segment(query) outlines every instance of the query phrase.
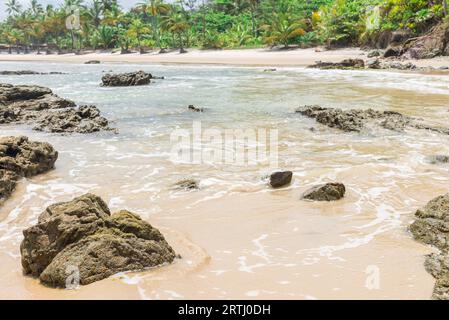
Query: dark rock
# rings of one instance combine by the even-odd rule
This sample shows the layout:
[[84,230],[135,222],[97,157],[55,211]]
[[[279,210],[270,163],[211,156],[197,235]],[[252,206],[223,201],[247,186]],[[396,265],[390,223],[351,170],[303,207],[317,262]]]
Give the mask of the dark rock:
[[102,86],[134,86],[145,85],[149,84],[151,79],[152,79],[152,75],[143,71],[139,71],[137,72],[126,73],[118,74],[107,74],[102,77]]
[[269,69],[264,69],[264,72],[275,72],[278,70],[275,68],[267,68]]
[[308,190],[303,194],[302,199],[317,201],[333,201],[338,200],[344,197],[346,191],[345,186],[341,183],[329,183],[317,186],[316,186]]
[[174,184],[174,188],[177,190],[183,190],[187,191],[191,190],[195,190],[199,189],[199,182],[193,179],[184,179]]
[[188,108],[188,110],[195,112],[204,112],[204,108],[196,107],[193,105],[189,105]]
[[402,46],[389,46],[385,51],[383,57],[387,58],[392,57],[398,57],[402,55],[404,51]]
[[98,60],[91,60],[84,62],[84,64],[98,64],[102,63]]
[[362,69],[366,66],[365,65],[364,61],[361,59],[346,59],[342,61],[337,63],[327,62],[323,62],[319,61],[314,65],[307,66],[310,68],[316,68],[325,70],[334,69]]
[[111,216],[106,203],[100,198],[92,194],[86,194],[69,202],[57,203],[47,208],[39,217],[36,225],[24,230],[24,239],[20,247],[24,272],[40,279],[42,283],[52,287],[65,287],[68,268],[78,268],[80,284],[85,285],[108,277],[119,272],[144,269],[172,262],[176,255],[174,251],[165,240],[160,232],[134,214],[127,211],[121,211]]
[[282,187],[291,183],[293,174],[291,171],[285,171],[281,172],[276,172],[270,175],[270,185],[274,188],[278,188]]
[[410,230],[415,240],[427,244],[432,245],[441,250],[441,252],[432,254],[427,257],[425,263],[425,268],[436,280],[433,295],[433,299],[449,299],[449,209],[449,194],[445,194],[432,200],[422,208],[416,211],[415,216],[415,220],[410,226]]
[[15,188],[18,180],[22,177],[31,177],[38,174],[46,172],[54,168],[54,164],[57,159],[58,154],[49,143],[29,141],[27,137],[22,136],[20,137],[4,137],[0,138],[0,205],[11,195]]

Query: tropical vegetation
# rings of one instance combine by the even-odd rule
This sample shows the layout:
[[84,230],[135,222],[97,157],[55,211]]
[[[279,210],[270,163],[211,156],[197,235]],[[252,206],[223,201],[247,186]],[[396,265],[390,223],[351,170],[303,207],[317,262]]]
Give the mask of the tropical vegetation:
[[129,10],[124,10],[116,0],[61,0],[60,6],[44,5],[38,0],[30,0],[28,5],[23,5],[17,0],[6,0],[6,17],[0,24],[0,44],[7,47],[10,52],[27,52],[32,49],[62,52],[77,52],[81,50],[119,50],[122,54],[135,50],[143,54],[149,50],[159,50],[163,52],[174,47],[185,53],[185,48],[243,48],[267,46],[283,48],[294,46],[305,47],[318,44],[339,45],[360,45],[387,30],[405,29],[417,34],[424,31],[430,26],[443,20],[447,14],[447,0],[167,0],[143,0]]

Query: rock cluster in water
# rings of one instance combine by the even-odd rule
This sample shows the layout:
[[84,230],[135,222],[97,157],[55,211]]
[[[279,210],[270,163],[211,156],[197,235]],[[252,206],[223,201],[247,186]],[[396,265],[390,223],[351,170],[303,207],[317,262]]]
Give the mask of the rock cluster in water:
[[360,132],[369,127],[379,127],[390,130],[397,131],[402,131],[408,128],[412,128],[431,131],[443,134],[449,134],[449,128],[434,126],[423,121],[423,120],[407,116],[394,111],[378,111],[371,109],[362,110],[358,109],[343,110],[338,108],[328,108],[317,106],[305,106],[297,109],[295,112],[314,119],[318,122],[329,127],[338,129],[349,132]]
[[98,196],[91,194],[86,194],[67,202],[53,204],[40,214],[37,224],[23,231],[24,238],[20,248],[22,259],[22,265],[25,273],[39,278],[42,283],[52,287],[64,287],[70,273],[75,270],[79,278],[79,284],[84,285],[101,280],[119,272],[139,270],[173,262],[176,255],[174,251],[159,231],[133,213],[123,210],[112,215],[104,201]]
[[345,186],[341,183],[335,183],[328,183],[316,186],[308,190],[302,195],[302,199],[308,200],[319,201],[335,201],[340,199],[344,197],[346,190]]
[[7,70],[5,71],[0,71],[0,75],[56,75],[65,74],[61,72],[38,72],[30,70],[21,70],[11,71]]
[[51,89],[45,87],[21,85],[0,84],[0,124],[19,123],[35,124],[33,129],[41,131],[64,133],[90,133],[105,130],[115,130],[110,128],[108,120],[101,116],[99,110],[94,106],[83,106],[77,107],[73,101],[62,98],[52,93]]
[[102,77],[102,86],[107,86],[111,87],[120,86],[135,86],[146,85],[150,83],[152,78],[153,78],[151,74],[143,71],[134,72],[117,74],[107,74]]
[[410,225],[410,230],[416,240],[436,247],[440,249],[440,253],[435,253],[427,256],[425,263],[426,270],[436,278],[436,282],[433,294],[433,299],[449,299],[449,194],[445,194],[432,200],[424,207],[416,211],[415,216],[416,220]]
[[330,62],[325,62],[319,61],[315,63],[317,64],[311,65],[310,64],[309,68],[316,68],[325,70],[336,69],[360,69],[365,68],[365,65],[364,60],[360,59],[346,59],[344,60],[336,63]]
[[31,177],[38,174],[46,172],[54,168],[54,164],[58,157],[58,153],[50,144],[43,142],[39,142],[29,141],[27,137],[22,136],[18,137],[0,137],[0,204],[4,202],[11,194],[14,190],[19,179],[23,177]]
[[189,111],[197,112],[202,113],[200,112],[204,112],[204,108],[193,106],[195,105],[189,105],[188,108]]

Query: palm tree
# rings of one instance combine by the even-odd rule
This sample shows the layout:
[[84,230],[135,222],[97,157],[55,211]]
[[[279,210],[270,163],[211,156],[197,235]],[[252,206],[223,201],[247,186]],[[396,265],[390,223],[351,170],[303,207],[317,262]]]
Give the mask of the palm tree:
[[21,4],[16,0],[8,0],[5,5],[6,5],[7,8],[6,11],[11,17],[11,15],[15,15],[20,13],[22,8]]
[[40,15],[43,11],[43,7],[42,6],[38,1],[39,0],[30,0],[30,9],[35,16],[36,16]]
[[103,8],[104,8],[100,0],[94,0],[92,3],[92,7],[91,5],[88,9],[88,14],[94,26],[97,27],[100,25],[101,20],[101,16],[103,12]]
[[185,32],[189,27],[189,26],[185,18],[185,15],[180,12],[175,11],[177,10],[172,10],[171,14],[167,16],[165,16],[163,21],[163,25],[167,31],[173,34],[178,36],[179,43],[180,53],[184,53],[186,52],[184,48],[183,35]]
[[249,0],[249,5],[251,14],[252,28],[253,37],[257,37],[258,35],[256,16],[256,12],[257,12],[260,1],[261,0]]
[[170,11],[170,7],[167,3],[166,5],[163,0],[146,0],[145,2],[138,4],[138,9],[143,13],[151,17],[153,36],[154,42],[155,40],[157,48],[161,48],[160,36],[159,31],[159,16],[166,14]]
[[134,19],[131,23],[128,29],[127,36],[131,38],[135,38],[137,41],[139,47],[139,51],[141,54],[144,53],[143,47],[141,45],[141,41],[142,35],[149,33],[150,33],[150,28],[147,27],[142,21],[138,19]]
[[264,39],[266,43],[272,46],[279,44],[284,45],[284,48],[288,48],[291,40],[297,37],[305,34],[305,30],[303,28],[304,22],[294,17],[287,11],[287,12],[276,13],[272,16],[271,23],[266,25],[262,26],[262,30],[266,32],[265,38]]

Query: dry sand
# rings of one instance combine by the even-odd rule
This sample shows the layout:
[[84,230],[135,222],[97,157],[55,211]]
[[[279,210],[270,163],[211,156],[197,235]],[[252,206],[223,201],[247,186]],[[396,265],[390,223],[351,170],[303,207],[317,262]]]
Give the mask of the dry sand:
[[[0,61],[37,61],[56,62],[83,63],[90,60],[98,60],[102,62],[125,63],[161,63],[184,64],[211,64],[234,65],[257,66],[304,66],[312,64],[317,61],[336,62],[349,58],[366,58],[367,52],[363,51],[358,48],[350,48],[327,51],[317,48],[312,48],[308,49],[277,50],[261,49],[221,50],[206,50],[190,49],[186,54],[181,54],[177,51],[161,54],[154,52],[141,55],[137,53],[126,54],[98,52],[79,55],[71,54],[64,54],[60,55],[54,54],[49,55],[43,54],[38,55],[34,53],[28,54],[14,54],[0,53]],[[449,66],[449,57],[442,57],[426,60],[410,61],[420,67],[434,67]]]

